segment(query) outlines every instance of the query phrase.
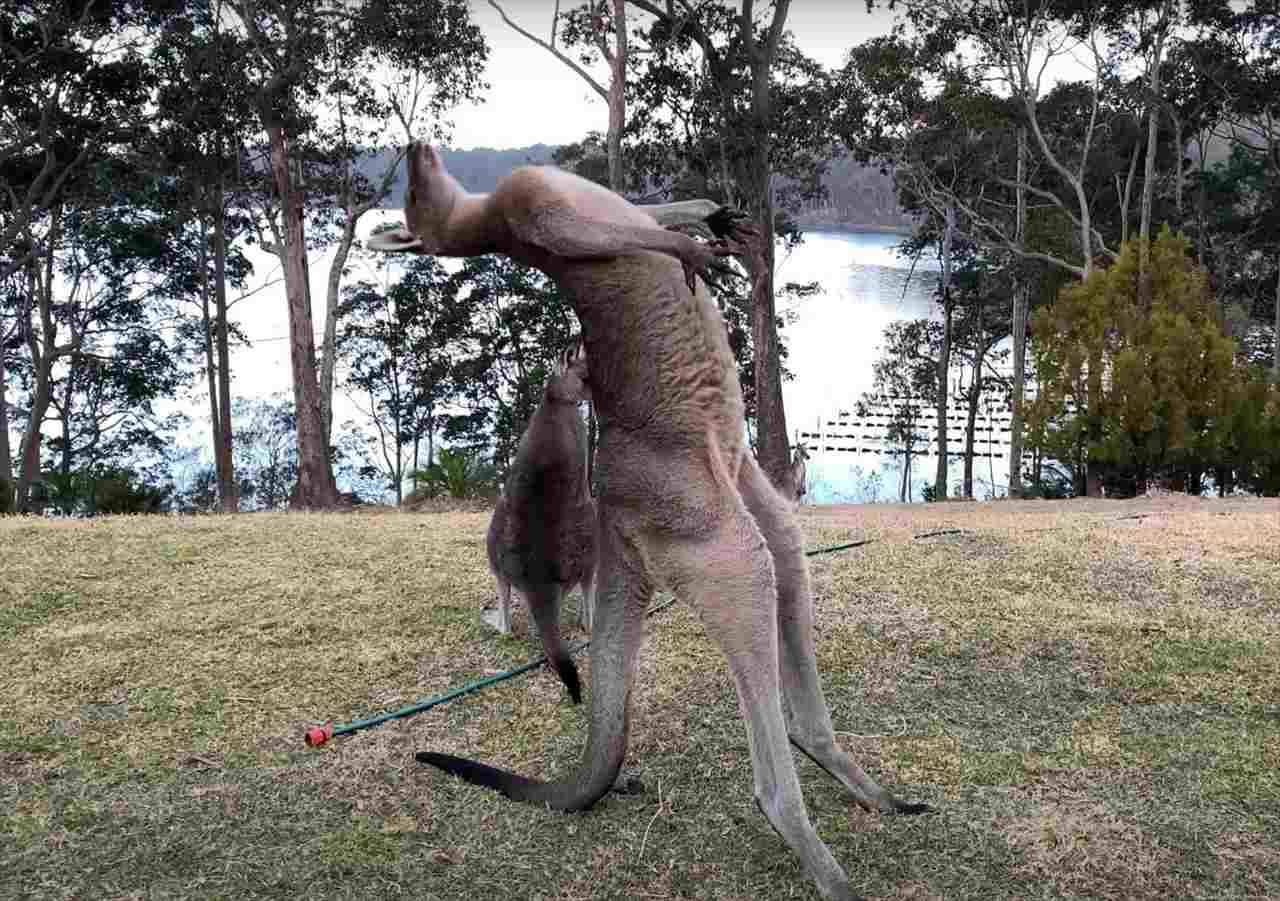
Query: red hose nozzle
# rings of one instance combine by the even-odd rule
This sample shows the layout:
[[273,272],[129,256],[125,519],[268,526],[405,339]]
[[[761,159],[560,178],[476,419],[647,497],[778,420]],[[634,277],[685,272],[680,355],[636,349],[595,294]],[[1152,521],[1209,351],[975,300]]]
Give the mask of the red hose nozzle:
[[325,743],[332,737],[333,731],[333,727],[331,723],[327,723],[322,726],[314,727],[308,730],[305,735],[305,744],[310,747],[317,747]]

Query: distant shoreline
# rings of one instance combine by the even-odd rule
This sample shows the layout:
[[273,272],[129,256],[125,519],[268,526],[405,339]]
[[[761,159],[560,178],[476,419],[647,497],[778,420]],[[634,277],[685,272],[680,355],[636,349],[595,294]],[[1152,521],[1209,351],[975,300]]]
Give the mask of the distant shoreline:
[[914,233],[912,228],[908,226],[878,225],[832,224],[823,223],[810,225],[800,225],[800,230],[805,233],[864,233],[887,234],[909,237]]

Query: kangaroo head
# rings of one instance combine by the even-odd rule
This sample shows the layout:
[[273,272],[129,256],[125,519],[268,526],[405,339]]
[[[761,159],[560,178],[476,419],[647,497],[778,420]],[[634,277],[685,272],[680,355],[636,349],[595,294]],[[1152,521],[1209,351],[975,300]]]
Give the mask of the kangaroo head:
[[590,400],[591,394],[588,382],[587,359],[581,338],[574,342],[559,355],[547,383],[546,394],[553,400],[575,404],[583,401]]
[[371,236],[366,243],[368,249],[386,252],[409,252],[421,254],[437,253],[444,241],[448,219],[462,188],[448,172],[437,150],[426,143],[413,142],[409,145],[406,152],[408,179],[404,209],[406,227],[379,232]]

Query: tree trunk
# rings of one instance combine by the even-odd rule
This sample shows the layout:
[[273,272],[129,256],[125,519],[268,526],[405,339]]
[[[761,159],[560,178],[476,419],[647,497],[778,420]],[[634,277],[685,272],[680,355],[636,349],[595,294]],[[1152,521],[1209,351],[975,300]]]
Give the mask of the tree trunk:
[[9,433],[9,423],[5,351],[2,340],[0,343],[0,493],[0,511],[7,511],[11,509],[13,498],[12,455]]
[[41,432],[44,419],[52,399],[51,372],[52,360],[42,360],[37,363],[36,384],[33,392],[20,450],[21,457],[16,493],[16,509],[20,512],[30,512],[30,486],[40,479],[40,452],[42,440]]
[[625,126],[625,79],[627,51],[626,10],[625,0],[613,0],[613,21],[615,36],[615,45],[609,60],[611,75],[607,98],[609,119],[606,139],[610,187],[615,193],[624,194],[625,178],[621,147],[622,134]]
[[1089,497],[1102,497],[1102,480],[1101,465],[1095,460],[1090,447],[1102,437],[1100,409],[1102,396],[1101,357],[1100,351],[1095,358],[1089,361],[1089,370],[1087,375],[1086,404],[1087,427],[1082,449],[1085,477],[1085,495]]
[[207,389],[209,394],[211,442],[214,459],[216,480],[220,503],[224,478],[220,451],[221,443],[221,419],[219,411],[219,396],[217,388],[217,366],[215,362],[215,328],[211,304],[211,287],[208,269],[208,235],[206,223],[202,216],[200,224],[201,230],[197,261],[200,272],[200,287],[202,339],[205,360]]
[[946,210],[943,236],[941,286],[944,326],[937,371],[937,448],[938,458],[935,476],[934,492],[937,500],[945,500],[948,495],[948,477],[947,422],[949,391],[950,348],[952,337],[951,280],[951,251],[955,227],[955,208],[949,205]]
[[59,471],[64,477],[69,476],[73,468],[72,423],[75,396],[74,389],[79,367],[75,357],[70,360],[64,383],[64,396],[62,406],[58,412],[62,431],[62,438],[61,459],[59,463]]
[[983,324],[982,304],[979,302],[977,311],[978,325],[978,338],[974,351],[974,362],[972,379],[968,390],[963,481],[963,497],[971,499],[975,497],[973,489],[973,477],[977,415],[981,396],[982,372],[987,346]]
[[773,207],[767,189],[756,224],[760,234],[755,252],[751,254],[751,307],[757,434],[756,455],[762,469],[778,489],[787,495],[790,488],[790,449],[782,396],[773,288]]
[[759,239],[751,258],[751,308],[757,432],[757,458],[762,469],[784,496],[795,497],[791,481],[791,456],[782,394],[773,279],[775,226],[771,179],[772,171],[770,131],[772,115],[770,80],[771,69],[790,0],[776,0],[767,46],[761,47],[756,40],[750,13],[751,4],[745,0],[740,21],[740,36],[751,60],[753,146],[746,180],[751,192],[748,202],[754,210]]
[[324,434],[327,442],[332,436],[332,416],[336,361],[336,325],[338,316],[339,296],[342,276],[354,239],[359,216],[353,212],[352,200],[348,197],[346,217],[342,235],[329,270],[326,289],[326,302],[321,363],[321,393],[320,397]]
[[1174,128],[1174,134],[1173,138],[1175,166],[1174,174],[1175,202],[1179,230],[1183,228],[1184,195],[1184,174],[1183,161],[1184,153],[1183,122],[1176,110],[1170,107],[1170,115]]
[[1160,105],[1160,65],[1170,17],[1170,3],[1166,2],[1162,5],[1156,27],[1156,33],[1148,70],[1148,128],[1140,227],[1139,264],[1139,301],[1142,309],[1149,312],[1152,300],[1152,281],[1150,267],[1151,220],[1155,185],[1155,170],[1158,145],[1157,139]]
[[1280,385],[1280,257],[1277,257],[1277,280],[1275,292],[1275,308],[1273,342],[1273,361],[1272,372],[1273,380]]
[[980,397],[979,390],[980,383],[975,372],[975,376],[968,390],[966,427],[962,483],[962,498],[973,499],[973,475],[976,433],[976,421]]
[[[1008,494],[1010,498],[1020,498],[1023,492],[1021,467],[1023,447],[1023,404],[1025,392],[1026,372],[1025,361],[1027,321],[1030,295],[1030,284],[1024,266],[1019,264],[1013,292],[1013,307],[1011,321],[1013,360],[1010,435]],[[1019,248],[1023,248],[1026,230],[1026,203],[1025,174],[1027,150],[1025,125],[1018,130],[1018,147],[1016,209],[1016,241]]]
[[[29,356],[35,379],[35,385],[31,395],[26,426],[21,439],[18,477],[16,486],[15,509],[19,512],[30,512],[30,488],[40,477],[40,455],[43,423],[52,399],[52,368],[59,351],[56,345],[57,333],[52,311],[52,294],[55,248],[59,239],[62,208],[60,203],[53,208],[43,261],[31,260],[27,268],[28,293],[40,319],[40,338],[36,337],[35,327],[28,318],[25,324]],[[42,263],[44,268],[43,279],[38,272]]]
[[1121,203],[1121,243],[1129,241],[1129,213],[1131,206],[1132,187],[1136,177],[1137,163],[1140,155],[1141,143],[1136,140],[1130,158],[1126,179],[1124,185]]
[[216,432],[215,460],[218,461],[219,495],[220,509],[224,512],[237,512],[239,508],[239,487],[235,476],[233,456],[233,433],[231,419],[231,377],[229,355],[229,329],[226,287],[226,268],[227,246],[225,227],[225,213],[223,185],[220,178],[215,195],[214,216],[214,297],[216,317],[218,406],[219,426]]
[[284,274],[289,317],[290,349],[298,445],[298,478],[291,504],[298,509],[325,509],[337,506],[337,492],[329,457],[328,441],[324,431],[318,382],[301,198],[293,182],[287,140],[281,125],[268,125],[267,130],[274,183],[280,200],[283,223]]

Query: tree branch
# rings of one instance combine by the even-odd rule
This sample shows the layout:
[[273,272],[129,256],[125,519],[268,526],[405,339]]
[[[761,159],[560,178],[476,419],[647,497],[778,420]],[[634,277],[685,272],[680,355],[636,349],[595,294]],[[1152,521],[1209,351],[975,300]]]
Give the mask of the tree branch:
[[609,92],[604,88],[587,72],[576,62],[549,43],[544,41],[520,26],[510,19],[502,8],[495,0],[488,0],[489,5],[498,11],[503,21],[514,30],[536,44],[542,47],[578,74],[598,95],[607,100]]

